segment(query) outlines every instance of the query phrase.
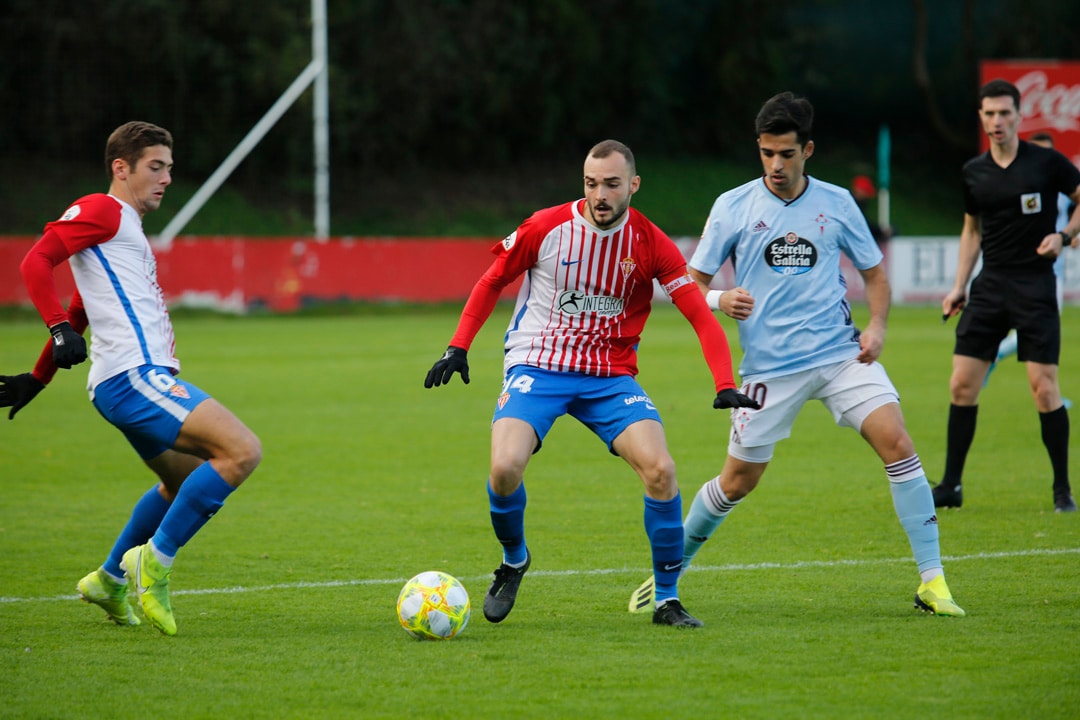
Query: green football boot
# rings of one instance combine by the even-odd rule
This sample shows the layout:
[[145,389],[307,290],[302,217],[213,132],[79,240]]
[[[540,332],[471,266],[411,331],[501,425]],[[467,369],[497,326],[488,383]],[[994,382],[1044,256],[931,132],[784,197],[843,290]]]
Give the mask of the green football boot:
[[168,589],[168,584],[171,567],[165,567],[158,561],[148,544],[129,549],[124,555],[121,564],[138,597],[143,613],[153,626],[165,635],[176,635],[177,629],[171,606]]
[[139,625],[140,621],[134,612],[127,598],[128,584],[117,582],[105,572],[103,568],[99,568],[86,576],[79,581],[77,587],[81,600],[101,607],[107,614],[109,619],[119,625]]
[[929,582],[921,584],[915,596],[914,604],[917,609],[941,616],[962,617],[966,615],[965,611],[956,604],[952,597],[943,575],[939,575]]

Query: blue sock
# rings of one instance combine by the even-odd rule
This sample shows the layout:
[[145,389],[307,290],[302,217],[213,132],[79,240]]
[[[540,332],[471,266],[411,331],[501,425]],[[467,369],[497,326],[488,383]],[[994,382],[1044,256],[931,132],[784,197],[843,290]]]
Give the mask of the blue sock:
[[677,494],[673,499],[665,501],[653,499],[646,496],[644,500],[644,524],[650,543],[652,554],[655,588],[655,600],[658,605],[667,600],[678,597],[677,584],[682,566],[684,532],[681,518],[682,514],[681,495]]
[[103,567],[107,573],[116,578],[124,578],[124,572],[120,565],[123,554],[129,549],[146,543],[157,529],[171,504],[158,491],[158,485],[156,484],[145,493],[135,505],[129,520],[116,541]]
[[503,547],[504,562],[513,565],[523,564],[528,556],[524,537],[524,514],[527,500],[524,482],[511,495],[503,497],[496,494],[488,482],[487,487],[488,491],[491,522],[497,538]]
[[894,506],[898,517],[908,537],[919,571],[942,567],[939,539],[939,530],[932,492],[925,475],[901,482],[891,481],[890,485]]
[[[683,563],[685,569],[701,547],[711,536],[739,501],[729,501],[720,488],[718,478],[714,478],[701,487],[696,495],[684,522],[685,539],[684,544]],[[710,506],[710,500],[719,511]]]
[[169,558],[174,557],[180,547],[185,545],[221,507],[234,488],[225,482],[209,462],[204,462],[185,479],[172,505],[162,520],[152,539],[153,544],[161,554]]

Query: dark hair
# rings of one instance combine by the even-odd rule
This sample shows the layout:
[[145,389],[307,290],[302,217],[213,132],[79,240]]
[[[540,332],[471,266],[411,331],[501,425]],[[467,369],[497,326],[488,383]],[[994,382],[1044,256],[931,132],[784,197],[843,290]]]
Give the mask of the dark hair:
[[805,146],[811,138],[814,113],[813,106],[806,98],[797,96],[788,90],[774,96],[765,102],[756,117],[755,126],[756,133],[759,137],[763,134],[782,135],[792,132],[796,133],[798,144]]
[[620,154],[625,158],[629,168],[631,177],[636,176],[636,162],[633,154],[629,147],[619,141],[608,139],[596,144],[589,152],[587,156],[602,159],[616,152]]
[[1052,147],[1055,145],[1054,140],[1052,135],[1047,132],[1037,132],[1030,137],[1030,141],[1035,142],[1041,142],[1048,143]]
[[1013,84],[1003,79],[998,78],[985,83],[980,89],[978,97],[980,109],[982,104],[982,99],[1008,96],[1012,98],[1014,102],[1014,107],[1018,110],[1020,109],[1021,97],[1018,88]]
[[173,146],[173,140],[169,131],[148,122],[133,121],[124,124],[114,130],[110,135],[107,141],[105,153],[105,160],[107,173],[110,180],[113,178],[112,163],[115,159],[123,159],[133,170],[147,147],[162,145],[167,147],[171,150]]

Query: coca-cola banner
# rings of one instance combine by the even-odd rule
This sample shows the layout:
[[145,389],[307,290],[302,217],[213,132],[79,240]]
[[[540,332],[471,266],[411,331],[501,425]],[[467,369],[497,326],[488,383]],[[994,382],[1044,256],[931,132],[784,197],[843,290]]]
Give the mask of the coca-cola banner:
[[[1022,120],[1019,130],[1020,139],[1028,139],[1036,132],[1049,132],[1054,138],[1056,148],[1080,167],[1080,61],[1030,60],[988,60],[982,62],[981,71],[982,84],[997,77],[1012,82],[1020,91]],[[985,134],[980,131],[980,143],[983,150],[989,148]]]

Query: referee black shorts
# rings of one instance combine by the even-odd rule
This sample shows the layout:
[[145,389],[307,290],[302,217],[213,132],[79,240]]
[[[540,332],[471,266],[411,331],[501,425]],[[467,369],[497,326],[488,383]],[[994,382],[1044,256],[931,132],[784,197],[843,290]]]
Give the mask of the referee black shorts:
[[972,282],[968,299],[957,325],[954,354],[968,356],[990,361],[996,360],[998,346],[1011,329],[1016,329],[1018,342],[1017,356],[1019,360],[1055,365],[1059,364],[1061,340],[1060,317],[1056,293],[1056,278],[1052,271],[1032,273],[1012,274],[984,270]]

